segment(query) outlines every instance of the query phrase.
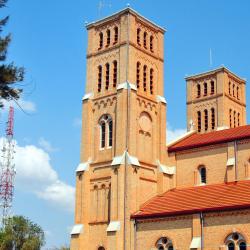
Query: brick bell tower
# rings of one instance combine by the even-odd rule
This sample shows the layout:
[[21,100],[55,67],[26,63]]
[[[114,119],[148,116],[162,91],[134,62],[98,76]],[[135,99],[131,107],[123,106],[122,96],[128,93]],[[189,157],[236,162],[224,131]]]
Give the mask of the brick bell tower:
[[174,185],[174,167],[165,166],[167,160],[166,149],[166,102],[163,96],[163,51],[164,29],[155,24],[128,7],[121,11],[103,19],[87,25],[88,37],[86,93],[82,100],[82,130],[80,163],[76,171],[76,187],[75,224],[71,233],[71,250],[78,250],[82,249],[97,250],[133,249],[133,234],[134,226],[130,221],[130,215],[139,209],[139,206],[153,196],[164,191],[163,187],[170,188]]
[[245,89],[246,81],[224,67],[221,67],[214,70],[191,76],[186,78],[187,90],[187,127],[189,131],[193,123],[193,125],[195,130],[199,133],[204,133],[219,129],[232,128],[244,125],[246,125],[246,96]]

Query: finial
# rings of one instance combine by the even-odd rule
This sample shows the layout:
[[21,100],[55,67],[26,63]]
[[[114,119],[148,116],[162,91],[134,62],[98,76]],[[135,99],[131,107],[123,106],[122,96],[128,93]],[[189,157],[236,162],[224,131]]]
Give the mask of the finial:
[[130,3],[127,3],[127,7],[129,8],[130,7]]
[[192,119],[190,119],[189,126],[189,131],[193,131],[194,129],[194,123]]

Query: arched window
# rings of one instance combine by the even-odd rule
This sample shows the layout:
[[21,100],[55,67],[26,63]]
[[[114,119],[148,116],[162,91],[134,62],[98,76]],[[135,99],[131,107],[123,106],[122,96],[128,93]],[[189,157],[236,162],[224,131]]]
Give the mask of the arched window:
[[204,117],[205,131],[209,130],[208,129],[208,112],[205,108],[204,113]]
[[109,136],[108,146],[111,147],[112,147],[112,143],[113,133],[113,123],[111,118],[108,122]]
[[236,92],[237,99],[239,99],[239,87],[237,85]]
[[103,46],[103,34],[101,31],[99,34],[99,48],[100,50]]
[[143,37],[143,44],[145,49],[147,49],[147,32],[144,32]]
[[228,245],[228,250],[235,250],[235,246],[233,242],[230,242]]
[[197,84],[197,98],[199,98],[201,94],[201,88],[200,84]]
[[229,82],[228,85],[228,92],[230,96],[231,94],[231,82]]
[[102,67],[100,64],[98,67],[98,92],[102,91],[101,90],[102,80]]
[[240,113],[238,113],[238,126],[240,126]]
[[105,148],[105,144],[106,134],[106,128],[105,121],[101,121],[100,125],[101,133],[100,131],[101,139],[101,148]]
[[154,71],[151,67],[150,72],[150,93],[153,94],[153,75]]
[[233,97],[235,97],[235,84],[233,84]]
[[204,96],[207,96],[207,83],[205,81],[204,86]]
[[211,129],[214,130],[215,126],[215,109],[213,108],[211,108]]
[[240,233],[235,232],[233,233],[228,236],[227,237],[225,241],[226,245],[228,250],[246,250],[246,246],[247,246],[246,242],[244,238]]
[[101,246],[102,247],[98,247],[98,250],[105,250],[105,248]]
[[106,86],[105,87],[107,91],[109,87],[109,74],[110,66],[108,62],[105,66],[106,66],[106,76],[105,83],[106,81]]
[[108,47],[110,44],[111,36],[110,38],[111,34],[111,33],[109,29],[106,31],[107,38],[107,42],[106,46]]
[[197,124],[198,132],[202,131],[201,130],[201,113],[199,110],[197,113]]
[[232,128],[232,109],[230,109],[229,112],[229,118],[230,128]]
[[206,170],[205,166],[200,166],[199,169],[200,183],[201,184],[206,184],[207,182]]
[[100,131],[100,148],[103,149],[106,147],[112,147],[113,137],[113,124],[112,119],[110,115],[108,115],[106,114],[102,116],[99,121]]
[[234,111],[234,129],[236,126],[236,111]]
[[246,250],[247,248],[246,247],[246,243],[245,242],[241,242],[239,245],[239,250]]
[[152,53],[154,48],[153,47],[153,43],[154,37],[152,36],[150,36],[150,50]]
[[117,83],[117,61],[115,61],[117,60],[113,61],[113,87],[116,87]]
[[114,27],[114,44],[118,43],[118,27],[116,27],[118,26]]
[[163,237],[159,239],[156,244],[156,248],[159,250],[174,250],[173,245],[171,240],[166,237]]
[[137,62],[136,69],[136,79],[137,87],[139,90],[140,84],[140,66],[141,66],[140,62]]
[[147,67],[148,66],[144,65],[143,70],[143,86],[145,92],[147,89]]
[[137,43],[140,47],[141,46],[140,41],[140,33],[141,31],[139,27],[137,30]]
[[214,81],[211,81],[211,95],[213,95],[215,91],[215,86]]

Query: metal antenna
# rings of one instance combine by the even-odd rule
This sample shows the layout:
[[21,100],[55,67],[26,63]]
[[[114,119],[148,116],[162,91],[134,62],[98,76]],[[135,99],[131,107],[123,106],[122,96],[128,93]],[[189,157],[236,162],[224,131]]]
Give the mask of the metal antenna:
[[14,149],[15,144],[13,140],[14,128],[14,108],[10,106],[9,111],[7,124],[6,131],[6,137],[4,138],[2,152],[2,158],[0,162],[0,167],[1,165],[0,172],[0,203],[2,211],[2,220],[3,226],[5,226],[6,220],[10,214],[10,209],[11,211],[13,197],[14,185],[15,170],[13,161],[15,152]]
[[212,49],[210,47],[209,60],[210,64],[210,68],[212,68],[213,63],[212,58]]
[[100,0],[98,5],[98,9],[99,19],[101,17],[102,11],[104,8],[104,7],[108,7],[111,8],[112,6],[111,1],[107,4],[103,1],[105,0]]

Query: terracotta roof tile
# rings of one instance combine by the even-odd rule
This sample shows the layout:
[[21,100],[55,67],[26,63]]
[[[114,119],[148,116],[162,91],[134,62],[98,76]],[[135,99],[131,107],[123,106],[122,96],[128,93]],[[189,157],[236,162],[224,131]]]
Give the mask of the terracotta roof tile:
[[246,126],[242,126],[234,128],[217,131],[209,132],[210,133],[200,134],[196,133],[180,141],[173,145],[172,145],[168,148],[168,152],[173,152],[187,149],[215,144],[223,143],[236,140],[240,140],[248,138],[250,138],[250,125],[244,125]]
[[213,211],[217,211],[237,209],[244,208],[250,208],[250,180],[242,181],[219,184],[210,185],[187,188],[177,189],[170,190],[163,194],[155,197],[151,199],[141,207],[139,211],[132,215],[132,218],[146,218],[166,216],[175,215],[186,214],[190,214],[198,212]]

